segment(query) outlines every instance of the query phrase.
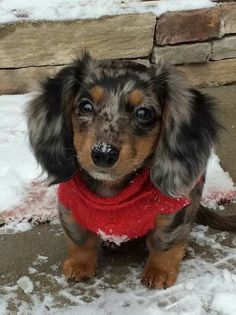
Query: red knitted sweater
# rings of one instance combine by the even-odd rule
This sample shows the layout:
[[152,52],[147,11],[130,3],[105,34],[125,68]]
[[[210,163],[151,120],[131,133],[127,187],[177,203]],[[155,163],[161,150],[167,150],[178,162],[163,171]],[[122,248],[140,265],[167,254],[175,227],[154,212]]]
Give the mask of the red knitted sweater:
[[153,184],[150,179],[150,173],[148,169],[145,169],[131,181],[127,187],[126,187],[114,197],[100,197],[91,192],[86,185],[81,179],[78,173],[70,180],[59,185],[58,193],[59,201],[63,206],[71,210],[76,221],[83,227],[100,235],[105,240],[112,241],[119,245],[123,241],[146,235],[154,226],[154,222],[157,214],[173,214],[185,206],[190,204],[190,200],[183,198],[174,198],[167,196],[160,192]]

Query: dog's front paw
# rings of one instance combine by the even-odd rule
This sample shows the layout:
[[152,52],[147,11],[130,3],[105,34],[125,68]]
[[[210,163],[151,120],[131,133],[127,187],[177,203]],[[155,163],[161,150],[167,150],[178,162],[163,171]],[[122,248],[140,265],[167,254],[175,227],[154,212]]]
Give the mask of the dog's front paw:
[[167,269],[165,268],[161,269],[156,266],[147,263],[145,267],[144,271],[142,274],[142,283],[148,287],[150,288],[154,288],[165,289],[168,287],[173,286],[176,281],[177,276],[178,274],[178,270],[174,269]]
[[96,271],[96,262],[80,262],[76,260],[73,258],[67,258],[64,262],[62,266],[62,271],[64,275],[68,280],[70,282],[78,282],[86,280],[94,276]]

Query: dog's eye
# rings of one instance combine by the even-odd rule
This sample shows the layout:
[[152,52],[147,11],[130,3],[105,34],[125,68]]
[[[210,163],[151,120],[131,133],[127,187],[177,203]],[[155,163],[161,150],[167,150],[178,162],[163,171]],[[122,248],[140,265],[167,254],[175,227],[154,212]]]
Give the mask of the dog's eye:
[[79,104],[79,108],[80,112],[85,113],[91,113],[93,110],[93,106],[88,100],[84,100]]
[[151,121],[154,115],[154,113],[152,109],[144,107],[140,107],[140,108],[136,110],[135,114],[135,118],[140,122],[143,123],[141,122],[145,123]]

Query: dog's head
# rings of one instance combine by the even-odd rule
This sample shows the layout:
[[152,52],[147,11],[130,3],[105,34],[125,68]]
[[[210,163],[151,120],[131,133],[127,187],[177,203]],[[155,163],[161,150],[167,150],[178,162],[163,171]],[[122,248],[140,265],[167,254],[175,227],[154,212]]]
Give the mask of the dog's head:
[[172,67],[164,65],[153,65],[149,68],[133,62],[116,60],[112,61],[97,61],[91,58],[87,53],[82,58],[60,71],[54,78],[45,80],[39,93],[31,102],[28,109],[28,123],[31,145],[40,164],[47,172],[52,183],[62,182],[72,177],[75,172],[80,168],[86,171],[94,178],[105,181],[119,181],[148,163],[151,170],[151,179],[164,193],[174,196],[186,195],[193,187],[198,177],[204,172],[209,155],[216,137],[217,125],[213,113],[212,100],[199,92],[190,88],[182,74]]

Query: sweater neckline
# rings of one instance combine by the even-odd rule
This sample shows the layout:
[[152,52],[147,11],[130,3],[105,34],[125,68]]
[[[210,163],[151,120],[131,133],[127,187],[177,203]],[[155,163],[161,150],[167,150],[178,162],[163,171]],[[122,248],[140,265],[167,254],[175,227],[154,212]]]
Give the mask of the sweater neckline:
[[150,171],[148,168],[144,168],[139,171],[129,183],[119,192],[115,196],[109,197],[102,197],[97,195],[91,190],[89,188],[81,177],[79,171],[73,178],[76,190],[80,195],[94,203],[106,205],[119,204],[127,200],[127,199],[131,199],[134,195],[140,194],[150,188],[158,190],[151,182],[150,177]]

